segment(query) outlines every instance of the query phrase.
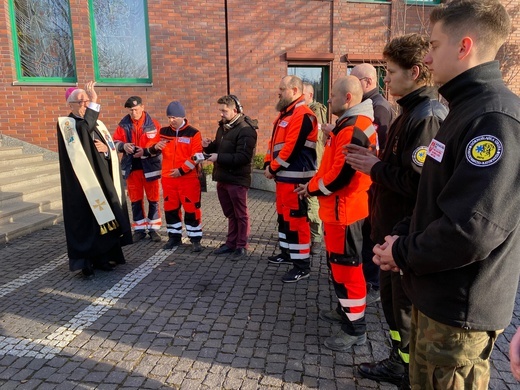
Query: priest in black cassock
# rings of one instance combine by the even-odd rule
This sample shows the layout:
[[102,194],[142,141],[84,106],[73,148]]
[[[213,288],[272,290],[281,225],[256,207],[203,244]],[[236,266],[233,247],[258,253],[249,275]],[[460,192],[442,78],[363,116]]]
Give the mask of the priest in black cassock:
[[94,269],[111,270],[114,266],[126,262],[121,247],[132,243],[131,230],[117,152],[109,132],[102,122],[98,120],[100,106],[97,102],[97,94],[94,89],[93,81],[86,84],[86,89],[69,89],[66,94],[67,102],[71,109],[69,117],[59,117],[57,127],[64,223],[66,236],[70,271],[81,270],[86,277],[93,277]]

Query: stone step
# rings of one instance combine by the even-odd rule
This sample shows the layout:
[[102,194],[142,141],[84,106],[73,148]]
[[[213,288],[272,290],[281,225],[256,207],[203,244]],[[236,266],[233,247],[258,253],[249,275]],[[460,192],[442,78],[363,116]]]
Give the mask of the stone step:
[[62,221],[62,216],[61,209],[58,210],[50,209],[41,213],[40,213],[17,218],[15,222],[5,223],[0,223],[0,244],[4,244],[14,239],[56,224]]
[[[57,199],[53,201],[47,199],[34,202],[25,202],[13,203],[7,206],[3,206],[0,211],[0,225],[16,222],[25,217],[53,210],[61,210],[61,199]],[[61,211],[58,212],[61,214]]]
[[27,163],[32,162],[37,168],[38,163],[43,161],[43,154],[15,154],[13,155],[3,155],[5,156],[0,155],[0,170],[4,170],[8,167],[12,167],[20,164],[21,163]]
[[5,243],[13,239],[53,225],[62,220],[62,206],[59,164],[58,160],[43,160],[43,154],[32,154],[24,152],[22,145],[12,147],[0,147],[0,244]]
[[37,186],[28,186],[19,190],[21,191],[11,192],[0,192],[0,210],[4,207],[10,206],[10,205],[23,202],[40,202],[46,200],[50,200],[52,202],[61,200],[61,185],[60,180],[54,179],[42,183]]
[[0,158],[3,157],[9,156],[18,155],[22,154],[23,148],[24,147],[18,146],[15,146],[11,147],[0,147]]
[[34,172],[22,174],[16,176],[0,178],[0,192],[19,192],[29,186],[37,186],[50,181],[59,180],[60,175],[59,170],[52,166],[43,169],[39,169],[36,167]]
[[18,165],[12,166],[8,166],[3,169],[0,169],[0,180],[3,178],[16,176],[23,175],[30,173],[36,173],[42,170],[53,169],[57,172],[59,172],[59,162],[50,160],[43,160],[35,164],[31,162],[20,161]]

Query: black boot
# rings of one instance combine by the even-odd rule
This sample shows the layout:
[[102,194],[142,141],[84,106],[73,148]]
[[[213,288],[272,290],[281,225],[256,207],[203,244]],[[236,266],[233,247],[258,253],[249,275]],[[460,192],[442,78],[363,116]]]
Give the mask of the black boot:
[[409,376],[409,364],[406,364],[406,368],[405,373],[403,376],[403,377],[399,390],[411,390],[411,386]]
[[401,386],[405,376],[408,380],[408,364],[402,361],[401,357],[399,356],[397,348],[393,348],[388,358],[376,363],[363,363],[358,366],[358,371],[363,377],[377,381],[388,382],[398,386]]
[[176,234],[168,233],[169,238],[167,243],[163,246],[163,249],[168,250],[174,249],[173,248],[181,245],[181,239],[180,235]]

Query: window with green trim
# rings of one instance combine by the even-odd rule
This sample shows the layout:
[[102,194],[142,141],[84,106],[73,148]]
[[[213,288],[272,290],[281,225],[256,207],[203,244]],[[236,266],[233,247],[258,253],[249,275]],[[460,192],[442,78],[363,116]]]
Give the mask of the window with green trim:
[[147,0],[89,0],[93,49],[95,77],[97,82],[116,83],[152,83],[151,71]]
[[69,2],[61,0],[9,0],[14,55],[18,81],[27,82],[76,82],[76,74]]
[[328,65],[288,65],[288,75],[297,75],[304,83],[308,83],[312,85],[314,90],[314,99],[319,102],[327,106],[329,91],[329,75],[330,71]]

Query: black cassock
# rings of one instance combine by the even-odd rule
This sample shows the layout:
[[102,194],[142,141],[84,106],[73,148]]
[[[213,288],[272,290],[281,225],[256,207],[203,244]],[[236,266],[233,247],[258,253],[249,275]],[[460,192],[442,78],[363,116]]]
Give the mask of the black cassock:
[[[78,118],[71,114],[68,116],[75,119],[78,136],[82,146],[115,217],[119,227],[102,235],[98,224],[72,166],[66,148],[65,143],[58,125],[58,143],[64,223],[69,260],[69,267],[71,271],[106,265],[109,261],[117,263],[124,263],[125,261],[121,247],[132,243],[131,230],[124,191],[122,187],[123,203],[120,203],[112,178],[112,174],[121,175],[121,171],[112,172],[110,161],[105,158],[104,154],[97,151],[93,138],[106,142],[95,126],[99,113],[94,110],[87,108],[84,118]],[[123,180],[121,179],[121,185],[123,188]]]

